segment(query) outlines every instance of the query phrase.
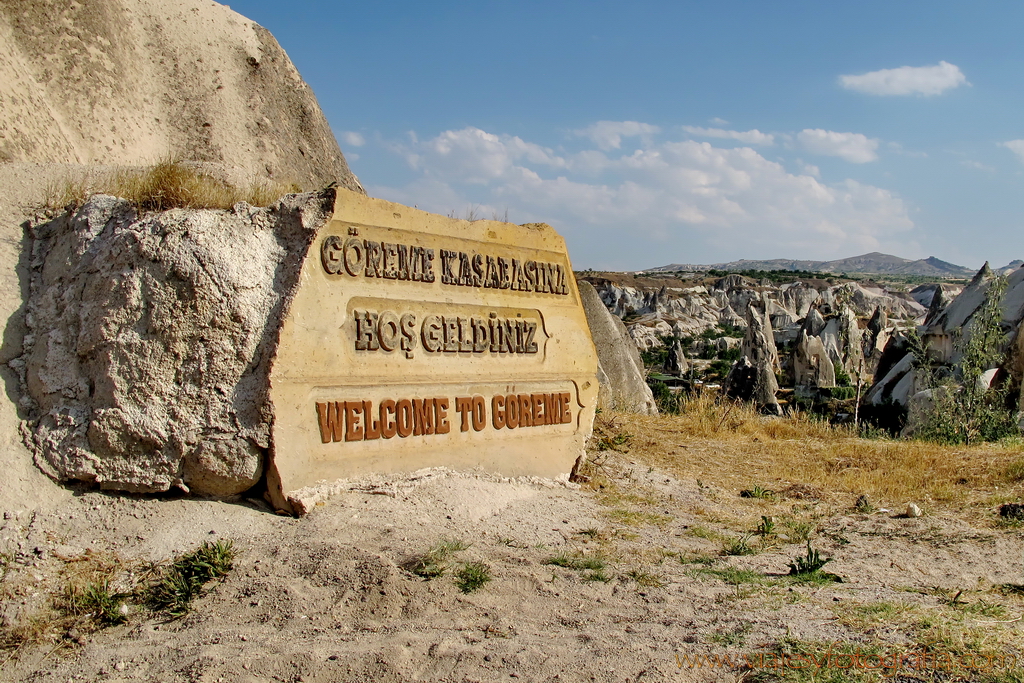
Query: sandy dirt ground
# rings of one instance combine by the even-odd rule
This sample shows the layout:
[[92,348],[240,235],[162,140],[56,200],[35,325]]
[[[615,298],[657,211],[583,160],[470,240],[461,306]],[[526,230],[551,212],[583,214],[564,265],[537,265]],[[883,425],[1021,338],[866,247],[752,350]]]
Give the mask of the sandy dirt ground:
[[[946,511],[907,519],[889,511],[856,512],[853,497],[796,487],[768,499],[747,498],[696,479],[678,480],[644,463],[642,453],[602,453],[591,485],[501,479],[489,475],[430,470],[399,478],[352,482],[302,520],[273,515],[259,500],[153,499],[75,489],[47,510],[6,509],[0,533],[4,565],[4,629],[26,624],[60,591],[77,562],[103,557],[113,564],[113,583],[126,582],[148,563],[162,563],[209,540],[231,539],[237,551],[234,568],[222,582],[214,582],[185,618],[170,620],[133,603],[127,623],[98,630],[74,628],[0,651],[0,679],[12,681],[685,681],[771,680],[772,672],[738,662],[715,669],[689,667],[687,656],[779,652],[796,644],[847,643],[854,647],[965,649],[988,647],[1020,656],[1024,598],[1012,588],[1023,583],[1024,528],[966,521]],[[833,561],[825,567],[843,582],[789,581],[788,564],[805,552],[804,536]],[[459,540],[469,547],[451,555],[452,570],[429,580],[410,572],[410,563],[443,540]],[[453,576],[459,565],[473,561],[486,563],[494,577],[477,591],[462,593]],[[605,566],[594,572],[549,563],[558,557],[600,558]],[[899,680],[1010,680],[916,672]],[[778,521],[777,533],[762,539],[750,527],[762,514]],[[756,551],[748,556],[723,554],[741,538]]]

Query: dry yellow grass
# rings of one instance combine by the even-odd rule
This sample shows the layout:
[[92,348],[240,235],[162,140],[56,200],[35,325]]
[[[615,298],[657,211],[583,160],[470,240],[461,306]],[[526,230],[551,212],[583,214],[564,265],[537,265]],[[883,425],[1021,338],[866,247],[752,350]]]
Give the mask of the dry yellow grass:
[[695,478],[730,489],[749,488],[756,483],[779,491],[792,484],[809,484],[829,493],[864,494],[881,503],[898,506],[914,500],[943,506],[988,505],[1020,497],[1024,490],[1024,455],[1020,444],[987,444],[952,447],[921,441],[858,437],[849,428],[832,426],[803,415],[782,418],[764,417],[745,405],[718,402],[707,397],[687,401],[681,415],[652,417],[620,414],[599,414],[595,435],[607,443],[623,440],[622,433],[631,435],[625,445],[631,458],[682,477]]
[[146,169],[121,169],[105,174],[73,178],[52,184],[47,188],[42,208],[52,212],[63,211],[68,205],[79,206],[92,194],[109,194],[126,199],[143,211],[162,211],[175,208],[212,209],[227,209],[243,201],[255,206],[267,206],[285,194],[300,191],[297,185],[257,180],[244,187],[237,187],[202,172],[186,164],[172,160],[166,160]]
[[0,656],[0,664],[16,656],[19,648],[33,643],[54,642],[59,646],[69,642],[73,633],[85,634],[102,628],[93,614],[79,614],[71,603],[73,595],[82,593],[89,585],[110,584],[112,590],[131,592],[140,581],[151,576],[153,568],[136,561],[128,563],[114,553],[86,551],[82,556],[62,559],[63,564],[51,581],[40,583],[25,571],[13,581],[5,575],[0,583],[0,600],[16,600],[42,595],[46,599],[37,601],[33,613],[24,616],[11,627],[0,627],[0,651],[11,650],[6,656]]

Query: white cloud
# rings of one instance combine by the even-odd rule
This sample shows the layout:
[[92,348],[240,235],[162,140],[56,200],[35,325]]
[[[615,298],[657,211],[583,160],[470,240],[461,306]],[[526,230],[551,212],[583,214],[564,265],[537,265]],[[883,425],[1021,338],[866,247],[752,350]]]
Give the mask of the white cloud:
[[407,155],[408,162],[413,168],[460,178],[464,182],[482,184],[504,177],[521,161],[556,168],[566,167],[566,161],[554,154],[553,150],[529,143],[516,136],[494,135],[473,126],[456,131],[448,130],[431,140],[420,143],[413,139],[413,148]]
[[961,164],[969,168],[989,172],[995,172],[996,169],[993,167],[974,160],[962,160]]
[[605,150],[620,149],[622,137],[649,136],[662,132],[658,126],[633,121],[599,121],[584,129],[573,131],[578,136],[590,138],[600,149]]
[[965,76],[957,66],[941,60],[938,65],[919,67],[902,66],[898,68],[875,71],[859,75],[841,75],[839,81],[844,88],[874,95],[938,95],[947,90],[964,85],[970,85]]
[[858,133],[846,133],[816,129],[806,129],[797,134],[796,139],[804,150],[816,154],[839,157],[853,163],[864,163],[874,161],[878,158],[876,151],[878,147],[879,141]]
[[[793,174],[749,147],[723,148],[692,140],[646,144],[627,154],[589,149],[557,156],[552,151],[514,137],[468,128],[402,146],[403,155],[415,158],[420,177],[404,187],[369,187],[371,194],[442,213],[474,204],[484,216],[507,206],[517,222],[542,221],[556,225],[568,241],[574,261],[583,266],[640,267],[710,249],[729,258],[745,254],[773,254],[824,258],[875,250],[906,251],[901,236],[914,227],[902,200],[887,190],[849,180],[830,185],[811,175],[818,169],[806,165],[804,174]],[[669,247],[674,255],[662,258]]]
[[820,168],[815,165],[802,162],[802,160],[798,160],[798,162],[801,166],[801,169],[804,174],[812,176],[816,178],[821,178]]
[[682,126],[683,131],[695,136],[736,140],[745,144],[764,145],[770,145],[774,144],[774,135],[763,133],[756,129],[748,131],[739,131],[727,130],[719,128],[707,128],[691,126]]
[[1024,162],[1024,139],[1018,139],[1000,143],[1000,146],[1005,147],[1015,153]]
[[908,150],[905,148],[898,142],[891,141],[886,143],[887,148],[894,153],[905,156],[915,158],[928,158],[929,155],[925,152],[921,151]]
[[357,132],[346,131],[342,133],[343,142],[348,146],[353,147],[360,147],[365,145],[365,139],[363,135]]
[[729,125],[729,121],[718,117],[712,117],[709,121],[714,124],[718,126],[724,126]]

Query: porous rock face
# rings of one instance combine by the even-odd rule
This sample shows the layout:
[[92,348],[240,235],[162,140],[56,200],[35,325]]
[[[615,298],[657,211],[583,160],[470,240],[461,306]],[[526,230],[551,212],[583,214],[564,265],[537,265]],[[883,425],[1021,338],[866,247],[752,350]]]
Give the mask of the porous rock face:
[[258,481],[269,451],[272,414],[267,385],[282,320],[297,284],[300,268],[317,230],[332,214],[335,191],[330,189],[318,193],[288,196],[266,210],[239,203],[230,211],[177,209],[139,217],[128,203],[110,196],[95,196],[77,211],[31,227],[32,250],[25,353],[16,363],[22,373],[26,405],[34,414],[24,430],[40,468],[57,479],[95,481],[105,488],[154,493],[177,485],[201,493],[222,496],[242,492]]
[[148,165],[168,157],[220,166],[230,182],[264,177],[314,190],[336,180],[342,187],[363,192],[349,168],[312,91],[269,31],[216,2],[193,0],[0,0],[0,162],[46,162],[79,164]]

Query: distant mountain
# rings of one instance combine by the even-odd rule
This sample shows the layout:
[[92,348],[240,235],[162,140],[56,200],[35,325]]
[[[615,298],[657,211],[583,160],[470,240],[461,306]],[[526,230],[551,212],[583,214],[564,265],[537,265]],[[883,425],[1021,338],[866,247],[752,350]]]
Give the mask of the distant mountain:
[[1003,272],[1012,271],[1017,269],[1024,265],[1024,261],[1018,259],[1012,261],[1008,264],[1000,268],[996,269],[995,268],[996,272]]
[[919,260],[911,260],[887,254],[873,252],[859,256],[829,261],[776,259],[770,260],[741,260],[725,263],[705,265],[685,264],[672,264],[650,269],[644,272],[703,271],[714,269],[719,270],[800,270],[830,273],[902,275],[918,275],[957,278],[971,278],[976,271],[931,257]]

